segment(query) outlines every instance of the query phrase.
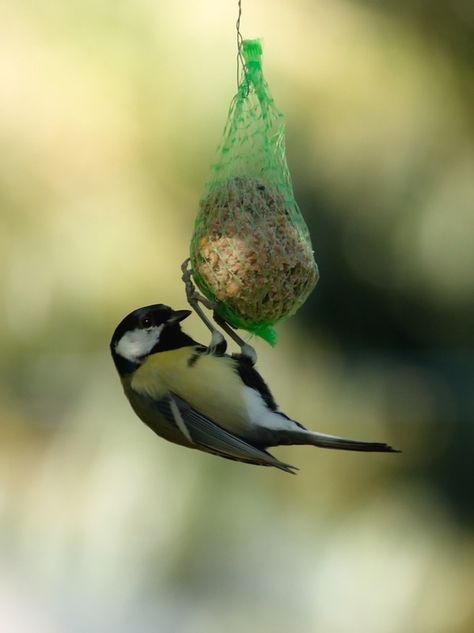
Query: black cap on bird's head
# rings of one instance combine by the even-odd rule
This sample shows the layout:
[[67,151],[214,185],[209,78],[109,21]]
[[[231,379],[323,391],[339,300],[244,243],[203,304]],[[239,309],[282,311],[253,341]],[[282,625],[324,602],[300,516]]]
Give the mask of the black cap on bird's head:
[[190,310],[175,310],[163,304],[156,304],[136,309],[125,317],[118,325],[112,337],[110,344],[111,353],[117,369],[121,375],[134,371],[150,354],[195,344],[192,338],[187,335],[181,330],[180,322],[192,314]]

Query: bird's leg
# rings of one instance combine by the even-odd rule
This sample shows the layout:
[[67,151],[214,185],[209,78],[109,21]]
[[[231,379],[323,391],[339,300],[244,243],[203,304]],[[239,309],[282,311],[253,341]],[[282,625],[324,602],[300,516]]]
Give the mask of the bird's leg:
[[186,297],[190,305],[211,333],[211,341],[209,345],[209,353],[217,355],[221,355],[225,354],[227,347],[227,342],[224,337],[214,326],[204,313],[199,304],[200,303],[210,310],[214,310],[215,306],[213,302],[209,300],[197,292],[192,279],[192,270],[189,266],[190,258],[187,258],[181,266],[182,275],[182,279],[185,285]]
[[227,322],[219,315],[214,311],[213,313],[213,317],[216,322],[234,341],[240,348],[241,352],[240,356],[247,361],[253,366],[257,363],[257,354],[254,348],[243,340]]

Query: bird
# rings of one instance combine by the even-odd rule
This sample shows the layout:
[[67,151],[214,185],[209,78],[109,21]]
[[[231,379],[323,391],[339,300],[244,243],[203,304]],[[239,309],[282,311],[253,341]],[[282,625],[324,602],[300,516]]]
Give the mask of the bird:
[[225,337],[214,337],[214,343],[208,346],[199,343],[182,330],[181,323],[193,313],[190,309],[175,310],[165,304],[155,304],[136,309],[126,316],[116,328],[110,342],[111,354],[125,394],[136,415],[157,435],[176,444],[244,463],[272,467],[294,474],[299,469],[278,459],[268,452],[268,448],[283,445],[312,445],[318,447],[354,451],[377,452],[401,452],[386,444],[355,440],[311,431],[281,411],[264,379],[254,366],[255,358],[253,354],[240,353],[228,354]]

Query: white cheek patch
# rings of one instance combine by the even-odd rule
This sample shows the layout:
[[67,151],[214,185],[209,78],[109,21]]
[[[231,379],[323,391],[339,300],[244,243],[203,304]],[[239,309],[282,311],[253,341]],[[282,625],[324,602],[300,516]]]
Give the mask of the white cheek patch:
[[158,343],[164,324],[146,329],[136,329],[125,333],[117,344],[115,348],[116,353],[127,360],[132,362],[136,362],[143,357],[150,353],[154,346]]

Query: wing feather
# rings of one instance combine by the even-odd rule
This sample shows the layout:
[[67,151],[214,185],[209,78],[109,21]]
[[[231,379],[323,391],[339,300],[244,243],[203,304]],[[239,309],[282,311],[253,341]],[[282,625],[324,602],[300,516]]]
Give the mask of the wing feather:
[[[227,431],[194,409],[185,401],[175,394],[170,394],[155,403],[162,415],[170,422],[174,423],[183,433],[189,439],[199,447],[209,452],[215,453],[228,458],[260,465],[273,466],[290,473],[294,474],[295,467],[280,461],[265,451],[255,447]],[[184,424],[185,431],[181,430]]]

